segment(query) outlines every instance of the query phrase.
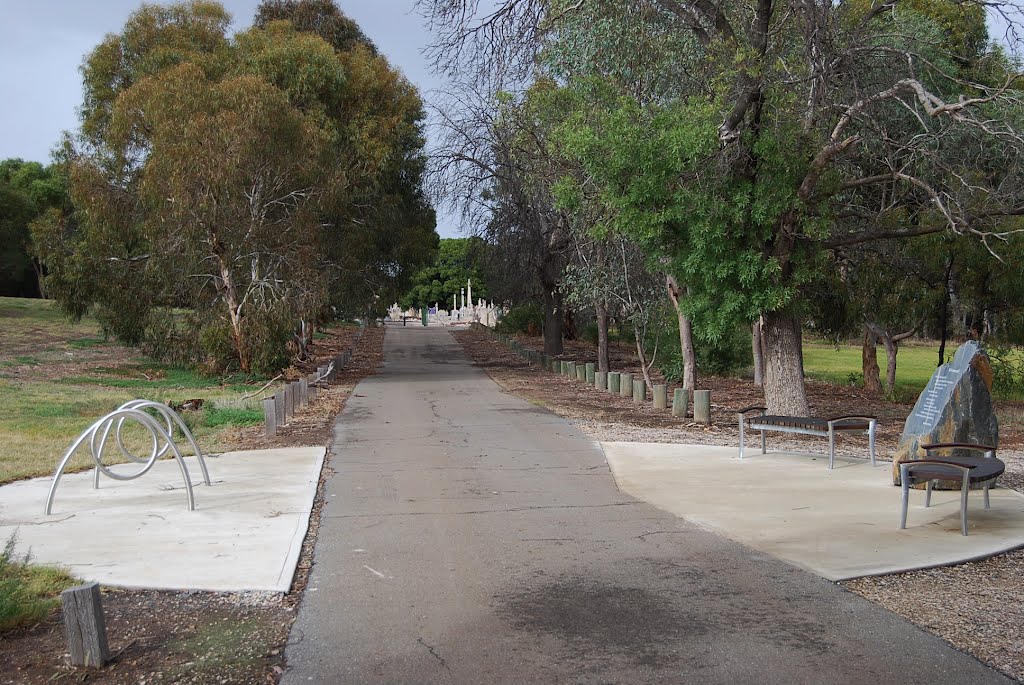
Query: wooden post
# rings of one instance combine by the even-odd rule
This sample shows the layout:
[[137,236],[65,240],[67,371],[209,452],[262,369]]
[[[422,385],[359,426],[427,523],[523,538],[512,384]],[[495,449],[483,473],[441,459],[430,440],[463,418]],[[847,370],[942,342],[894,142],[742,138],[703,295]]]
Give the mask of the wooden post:
[[308,383],[307,378],[304,376],[298,380],[298,393],[299,407],[304,409],[308,404]]
[[710,390],[694,390],[693,406],[694,420],[698,423],[711,424],[710,403]]
[[586,382],[587,378],[587,366],[585,363],[576,364],[575,370],[576,374],[575,376],[577,380],[581,381]]
[[641,404],[646,398],[646,382],[642,379],[633,379],[633,400],[635,404]]
[[277,419],[274,398],[267,398],[263,400],[264,415],[265,419],[265,437],[275,437],[277,430]]
[[592,386],[596,384],[595,383],[596,363],[585,363],[585,381],[587,384]]
[[607,391],[607,386],[608,372],[598,371],[594,373],[594,385],[597,390]]
[[620,384],[620,397],[631,397],[633,390],[633,373],[621,373]]
[[99,584],[94,582],[65,590],[61,594],[64,626],[72,665],[99,668],[103,666],[109,658],[109,652]]
[[685,417],[686,415],[688,402],[688,391],[684,388],[676,388],[674,391],[672,407],[672,415],[675,417]]
[[654,408],[663,410],[667,408],[667,385],[661,384],[657,384],[652,387],[653,397],[653,404]]
[[287,424],[286,410],[286,403],[283,390],[275,394],[273,397],[275,405],[276,425],[278,429]]
[[620,394],[621,390],[620,382],[621,374],[618,372],[608,372],[608,386],[607,388],[610,393],[616,394]]
[[295,386],[290,382],[285,385],[286,415],[286,419],[293,417],[295,414]]

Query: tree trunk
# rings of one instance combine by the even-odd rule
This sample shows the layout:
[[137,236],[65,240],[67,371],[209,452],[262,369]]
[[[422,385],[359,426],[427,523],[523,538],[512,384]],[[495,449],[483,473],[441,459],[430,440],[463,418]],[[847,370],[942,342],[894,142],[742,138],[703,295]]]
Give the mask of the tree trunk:
[[696,365],[691,322],[681,309],[679,302],[684,293],[674,277],[666,274],[666,285],[669,296],[677,315],[679,330],[681,355],[683,362],[683,375],[682,384],[691,396],[696,388]]
[[634,335],[638,358],[641,367],[641,371],[647,386],[647,388],[653,388],[653,383],[649,371],[649,367],[647,362],[645,353],[643,348],[642,337],[639,331],[634,326]]
[[595,314],[597,322],[598,334],[598,352],[597,371],[607,372],[610,368],[609,359],[608,318],[607,305],[602,301],[595,303]]
[[862,352],[862,369],[864,381],[864,389],[868,394],[877,396],[882,394],[882,389],[879,366],[877,360],[877,335],[865,324]]
[[562,354],[563,350],[562,339],[563,315],[562,296],[555,286],[545,287],[543,299],[544,303],[544,353],[552,356]]
[[39,295],[42,299],[49,299],[45,285],[45,273],[42,263],[37,259],[33,257],[31,261],[36,278]]
[[239,365],[242,372],[246,373],[250,372],[251,362],[247,342],[244,330],[240,304],[232,273],[223,260],[219,260],[224,293],[225,303],[228,310],[230,323],[232,328],[232,335],[239,361]]
[[891,396],[894,390],[896,378],[897,359],[898,349],[898,342],[894,341],[891,336],[886,335],[881,338],[886,351],[887,359],[886,393]]
[[762,387],[764,382],[764,358],[762,328],[762,322],[760,317],[752,323],[752,348],[754,379],[755,386]]
[[766,346],[764,394],[769,413],[778,415],[809,416],[810,411],[807,399],[801,362],[801,350],[802,346],[800,321],[792,315],[782,312],[772,312],[764,316],[764,334]]
[[955,256],[951,254],[946,267],[944,275],[943,290],[943,298],[941,318],[941,340],[938,355],[938,362],[937,366],[942,366],[945,361],[945,350],[948,333],[948,312],[950,296],[950,287],[951,275]]

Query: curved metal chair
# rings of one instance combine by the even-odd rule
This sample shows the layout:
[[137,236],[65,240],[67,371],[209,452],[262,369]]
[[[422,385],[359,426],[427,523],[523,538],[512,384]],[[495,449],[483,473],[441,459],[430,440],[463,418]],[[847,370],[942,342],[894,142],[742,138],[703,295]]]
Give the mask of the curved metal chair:
[[[968,535],[967,511],[968,507],[968,495],[971,485],[983,484],[985,509],[990,508],[989,490],[1005,470],[1005,464],[995,456],[995,446],[961,443],[934,443],[921,445],[927,455],[924,459],[901,462],[900,469],[902,492],[900,528],[905,530],[908,510],[909,491],[912,485],[926,483],[925,507],[929,507],[934,482],[939,480],[961,482],[961,531],[964,536]],[[930,452],[939,450],[956,450],[980,452],[983,456],[932,456]]]

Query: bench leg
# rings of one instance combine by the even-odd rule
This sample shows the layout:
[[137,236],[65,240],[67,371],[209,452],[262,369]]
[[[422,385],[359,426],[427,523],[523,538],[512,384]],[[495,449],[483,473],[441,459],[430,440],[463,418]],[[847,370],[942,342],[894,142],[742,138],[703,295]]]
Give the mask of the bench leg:
[[902,464],[900,468],[901,472],[902,500],[901,498],[901,510],[900,529],[905,529],[908,509],[909,487],[908,465]]
[[835,433],[834,428],[830,422],[829,429],[829,464],[828,466],[829,470],[833,470],[835,451]]
[[969,485],[969,476],[966,472],[963,477],[961,495],[961,523],[962,535],[967,536],[968,534],[967,514]]
[[761,446],[762,454],[766,454],[766,431],[762,429],[760,433],[761,435]]
[[933,487],[934,481],[929,480],[926,485],[926,493],[925,506],[926,508],[930,507],[930,503]]
[[869,422],[869,448],[871,464],[872,466],[876,466],[875,456],[876,458],[876,449],[875,434],[877,423],[876,419]]
[[990,509],[989,493],[990,483],[985,483],[983,494],[984,498],[984,509]]
[[743,414],[738,414],[739,426],[739,457],[741,460],[744,458],[745,428],[745,422]]

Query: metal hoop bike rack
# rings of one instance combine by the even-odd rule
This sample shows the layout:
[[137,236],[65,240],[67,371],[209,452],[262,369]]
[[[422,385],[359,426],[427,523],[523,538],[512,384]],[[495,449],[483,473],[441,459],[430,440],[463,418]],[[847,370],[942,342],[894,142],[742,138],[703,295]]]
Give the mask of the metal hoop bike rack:
[[[181,417],[167,405],[147,400],[137,399],[125,403],[96,421],[80,434],[65,452],[54,473],[46,502],[45,513],[50,515],[56,490],[67,464],[78,449],[87,441],[94,464],[93,488],[98,490],[101,473],[112,479],[122,481],[134,480],[148,472],[158,459],[171,452],[178,464],[184,481],[190,511],[195,509],[193,490],[189,473],[181,453],[173,438],[175,426],[180,429],[197,457],[203,476],[204,483],[209,486],[211,482],[203,455],[194,438]],[[151,441],[151,449],[148,457],[137,456],[125,445],[122,431],[125,423],[130,420],[149,430]],[[130,462],[141,464],[142,468],[133,473],[121,474],[112,471],[101,461],[112,431],[115,443],[123,456]],[[145,410],[153,410],[159,416],[155,416]]]

